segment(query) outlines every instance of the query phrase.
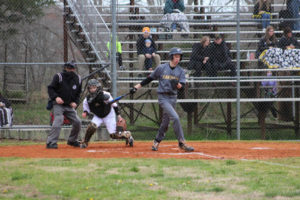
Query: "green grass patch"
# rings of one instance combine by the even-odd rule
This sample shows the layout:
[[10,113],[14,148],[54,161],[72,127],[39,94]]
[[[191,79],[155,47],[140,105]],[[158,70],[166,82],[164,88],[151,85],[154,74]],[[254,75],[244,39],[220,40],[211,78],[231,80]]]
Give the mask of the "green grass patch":
[[[283,199],[300,199],[300,158],[274,159],[266,162],[256,161],[226,160],[195,160],[173,159],[70,159],[35,159],[13,158],[0,158],[0,199],[122,199],[157,199],[161,200],[176,199],[252,199],[260,200]],[[273,163],[281,164],[280,166]]]

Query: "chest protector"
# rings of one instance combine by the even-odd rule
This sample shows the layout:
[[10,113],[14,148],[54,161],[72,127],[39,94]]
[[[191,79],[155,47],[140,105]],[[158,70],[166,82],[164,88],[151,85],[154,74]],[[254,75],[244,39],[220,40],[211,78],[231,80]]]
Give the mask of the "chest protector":
[[101,118],[103,118],[107,116],[110,113],[111,109],[111,105],[104,102],[104,96],[103,92],[101,92],[94,98],[90,95],[87,96],[87,99],[89,107],[91,111],[92,112],[97,116]]

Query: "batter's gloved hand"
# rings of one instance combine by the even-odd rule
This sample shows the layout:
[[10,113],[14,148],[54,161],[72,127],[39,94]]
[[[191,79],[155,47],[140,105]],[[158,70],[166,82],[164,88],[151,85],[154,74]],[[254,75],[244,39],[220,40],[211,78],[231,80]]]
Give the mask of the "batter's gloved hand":
[[138,89],[134,87],[130,89],[130,94],[134,94],[137,90]]
[[179,82],[177,79],[172,79],[171,81],[171,85],[173,89],[177,89],[177,86]]

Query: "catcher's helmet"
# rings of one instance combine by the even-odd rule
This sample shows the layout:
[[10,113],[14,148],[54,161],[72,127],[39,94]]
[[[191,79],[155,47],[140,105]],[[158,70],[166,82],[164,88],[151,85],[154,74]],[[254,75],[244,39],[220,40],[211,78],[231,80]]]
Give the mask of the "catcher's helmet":
[[98,80],[94,79],[90,79],[88,82],[88,87],[93,86],[97,86],[95,87],[101,88],[101,84]]
[[176,47],[174,47],[170,49],[169,53],[169,57],[172,61],[173,57],[173,55],[179,54],[181,56],[180,60],[182,60],[182,56],[183,54],[181,49]]

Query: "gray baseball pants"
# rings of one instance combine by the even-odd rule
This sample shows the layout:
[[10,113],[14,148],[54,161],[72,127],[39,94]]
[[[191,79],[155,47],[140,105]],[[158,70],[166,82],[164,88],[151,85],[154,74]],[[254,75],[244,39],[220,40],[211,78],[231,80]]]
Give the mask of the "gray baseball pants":
[[177,96],[175,95],[158,94],[158,98],[159,104],[163,110],[163,115],[162,122],[158,131],[158,133],[155,138],[156,141],[161,142],[164,138],[169,125],[170,120],[173,121],[173,129],[175,133],[176,137],[179,142],[181,142],[185,141],[184,136],[183,130],[180,121],[180,119],[175,109],[176,104],[177,100]]
[[50,131],[48,135],[47,142],[47,144],[52,143],[52,144],[57,143],[60,133],[64,118],[64,115],[69,119],[72,125],[72,129],[70,134],[68,140],[69,141],[73,142],[77,140],[79,134],[81,129],[81,120],[77,115],[75,109],[70,107],[71,106],[67,106],[56,104],[53,105],[53,110],[54,120]]

